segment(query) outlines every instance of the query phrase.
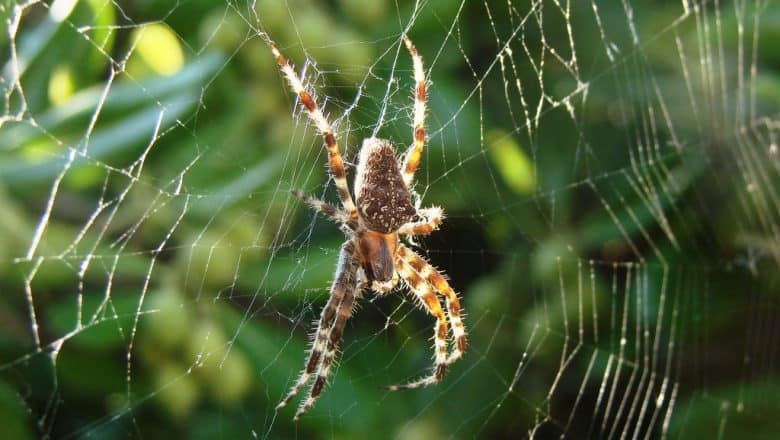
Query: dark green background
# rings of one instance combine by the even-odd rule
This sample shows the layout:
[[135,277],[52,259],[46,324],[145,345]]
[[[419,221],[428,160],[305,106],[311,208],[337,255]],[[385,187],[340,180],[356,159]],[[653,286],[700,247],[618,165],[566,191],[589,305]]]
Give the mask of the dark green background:
[[[689,2],[609,2],[563,4],[552,2],[422,2],[416,13],[411,1],[182,2],[86,0],[63,13],[62,4],[32,3],[20,15],[11,1],[2,6],[3,117],[0,134],[0,437],[113,438],[139,437],[401,438],[634,437],[778,437],[778,264],[780,260],[780,165],[777,150],[780,79],[780,9],[775,2]],[[428,144],[415,186],[422,206],[441,205],[448,216],[440,231],[419,241],[419,250],[447,275],[463,299],[471,348],[440,386],[391,394],[378,388],[425,373],[430,364],[432,321],[401,292],[379,299],[368,293],[347,327],[340,364],[317,406],[296,425],[292,409],[272,410],[303,365],[308,331],[326,299],[342,236],[337,227],[303,207],[288,192],[298,188],[335,202],[336,194],[326,174],[323,144],[285,86],[260,34],[266,32],[305,76],[336,128],[347,162],[353,164],[361,139],[375,134],[393,140],[400,152],[411,141],[412,67],[399,38],[406,27],[426,63],[429,81]],[[30,256],[32,239],[50,200],[54,200],[38,246]]]

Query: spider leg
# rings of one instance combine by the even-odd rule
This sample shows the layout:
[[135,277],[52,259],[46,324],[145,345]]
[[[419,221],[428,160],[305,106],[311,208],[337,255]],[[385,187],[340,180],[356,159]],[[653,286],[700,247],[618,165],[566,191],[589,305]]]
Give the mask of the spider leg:
[[426,89],[425,74],[423,68],[422,58],[418,53],[415,46],[405,34],[403,40],[412,58],[414,71],[415,87],[415,97],[413,127],[413,132],[414,142],[406,152],[402,167],[403,180],[408,188],[411,184],[416,170],[420,164],[421,156],[425,140],[425,130],[424,125],[426,109]]
[[296,197],[318,212],[322,213],[326,217],[335,222],[344,225],[352,226],[354,222],[350,220],[349,215],[341,209],[331,204],[311,196],[305,195],[301,190],[294,190],[290,192]]
[[[327,345],[318,368],[316,378],[309,392],[309,396],[302,401],[293,419],[295,422],[307,411],[313,406],[321,393],[326,383],[332,363],[335,358],[338,345],[341,340],[346,323],[352,313],[356,290],[357,282],[353,281],[353,289],[346,289],[342,300],[337,309],[335,322],[331,328],[327,338]],[[352,269],[356,275],[357,267]]]
[[397,232],[401,235],[427,235],[438,229],[442,222],[443,218],[443,212],[441,208],[437,207],[432,207],[418,210],[418,214],[426,220],[423,221],[406,223],[399,228]]
[[[352,241],[348,241],[342,248],[336,275],[330,291],[330,297],[322,310],[306,364],[298,379],[283,400],[277,405],[276,410],[280,409],[287,405],[309,381],[311,377],[319,368],[324,358],[323,354],[327,352],[329,339],[331,338],[336,319],[347,297],[353,297],[357,285],[356,274],[359,267],[354,254],[355,250]],[[350,299],[350,311],[352,299]]]
[[342,205],[351,219],[357,219],[357,211],[349,191],[344,163],[339,151],[339,147],[331,126],[318,107],[314,99],[306,90],[290,64],[273,44],[269,42],[269,47],[292,90],[298,96],[308,115],[324,138],[328,153],[329,166],[334,178]]
[[454,348],[446,363],[449,365],[461,357],[465,352],[467,345],[465,327],[462,321],[460,301],[457,295],[446,280],[443,275],[432,266],[422,257],[405,246],[400,244],[397,250],[398,256],[409,264],[421,277],[425,278],[436,291],[445,298],[448,312],[449,321],[453,331],[453,336],[455,343]]
[[393,391],[401,389],[410,389],[428,386],[439,382],[445,374],[447,365],[447,343],[448,327],[446,318],[440,302],[433,289],[432,285],[418,273],[404,257],[399,255],[396,264],[396,269],[426,310],[437,319],[434,335],[434,347],[435,353],[433,370],[430,375],[407,383],[382,387],[385,389]]

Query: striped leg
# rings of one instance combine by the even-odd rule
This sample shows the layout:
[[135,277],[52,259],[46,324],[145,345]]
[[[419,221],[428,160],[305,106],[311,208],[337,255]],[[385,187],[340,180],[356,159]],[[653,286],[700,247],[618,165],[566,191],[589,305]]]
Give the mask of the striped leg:
[[427,235],[438,229],[442,222],[443,218],[443,212],[441,208],[437,207],[432,207],[418,210],[418,214],[426,220],[417,222],[410,222],[403,225],[398,229],[398,234],[403,235]]
[[453,331],[453,336],[455,343],[454,348],[446,363],[451,364],[463,355],[467,346],[465,326],[462,321],[461,314],[461,308],[459,298],[442,275],[422,257],[401,244],[397,250],[399,258],[405,261],[422,277],[426,279],[428,283],[433,286],[436,291],[445,298],[448,312],[449,321]]
[[290,192],[296,197],[318,212],[320,212],[331,220],[339,224],[348,225],[355,222],[351,222],[349,217],[346,212],[328,203],[311,196],[305,195],[301,190],[294,190]]
[[324,138],[328,153],[329,166],[334,178],[339,194],[342,205],[351,219],[357,219],[357,211],[349,191],[344,165],[333,130],[310,94],[306,92],[301,81],[296,75],[292,67],[273,44],[269,43],[270,48],[279,65],[282,72],[293,92],[297,94],[308,115]]
[[404,259],[399,257],[396,262],[396,269],[425,309],[437,319],[434,336],[434,343],[435,357],[433,370],[430,375],[404,384],[386,386],[385,389],[393,391],[401,389],[409,389],[423,387],[437,383],[443,378],[447,364],[447,343],[448,327],[445,315],[438,298],[435,293],[432,286]]
[[413,128],[413,132],[414,142],[406,153],[402,168],[403,181],[408,188],[411,184],[415,173],[419,165],[425,140],[425,130],[424,125],[426,109],[426,85],[422,59],[417,52],[416,48],[408,37],[404,35],[403,40],[412,58],[414,71],[415,87],[415,96]]
[[[276,406],[277,411],[286,406],[309,381],[312,375],[319,370],[329,346],[338,321],[337,315],[341,316],[343,307],[349,302],[349,309],[351,313],[351,306],[357,284],[357,274],[358,264],[354,255],[354,245],[350,240],[342,248],[336,274],[331,290],[329,299],[322,311],[307,360],[304,369],[296,382],[282,401]],[[317,394],[321,391],[321,384]]]
[[[355,288],[347,289],[343,298],[337,310],[337,314],[336,319],[329,333],[327,341],[327,345],[323,355],[322,360],[318,369],[316,378],[310,390],[309,395],[300,405],[293,420],[296,421],[307,411],[312,407],[321,393],[326,383],[332,363],[335,358],[338,345],[341,340],[346,323],[352,313],[355,296]],[[353,285],[358,284],[354,281]]]

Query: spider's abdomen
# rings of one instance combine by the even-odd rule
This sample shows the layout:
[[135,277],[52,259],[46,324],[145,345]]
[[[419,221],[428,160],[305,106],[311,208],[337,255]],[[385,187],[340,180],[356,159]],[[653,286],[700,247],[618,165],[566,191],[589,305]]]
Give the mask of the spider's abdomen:
[[393,147],[389,141],[375,138],[369,138],[364,140],[361,148],[355,185],[355,193],[360,217],[369,229],[386,234],[396,231],[399,227],[412,219],[416,212],[411,202],[409,190],[404,183],[395,157]]

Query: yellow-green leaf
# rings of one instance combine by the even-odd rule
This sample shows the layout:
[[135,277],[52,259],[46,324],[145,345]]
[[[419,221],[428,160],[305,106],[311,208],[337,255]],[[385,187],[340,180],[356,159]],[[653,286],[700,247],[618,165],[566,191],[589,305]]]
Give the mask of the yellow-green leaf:
[[510,189],[519,194],[527,194],[533,191],[535,187],[535,177],[533,171],[532,163],[522,149],[511,135],[499,130],[491,130],[487,135],[487,151],[490,159],[503,181]]

